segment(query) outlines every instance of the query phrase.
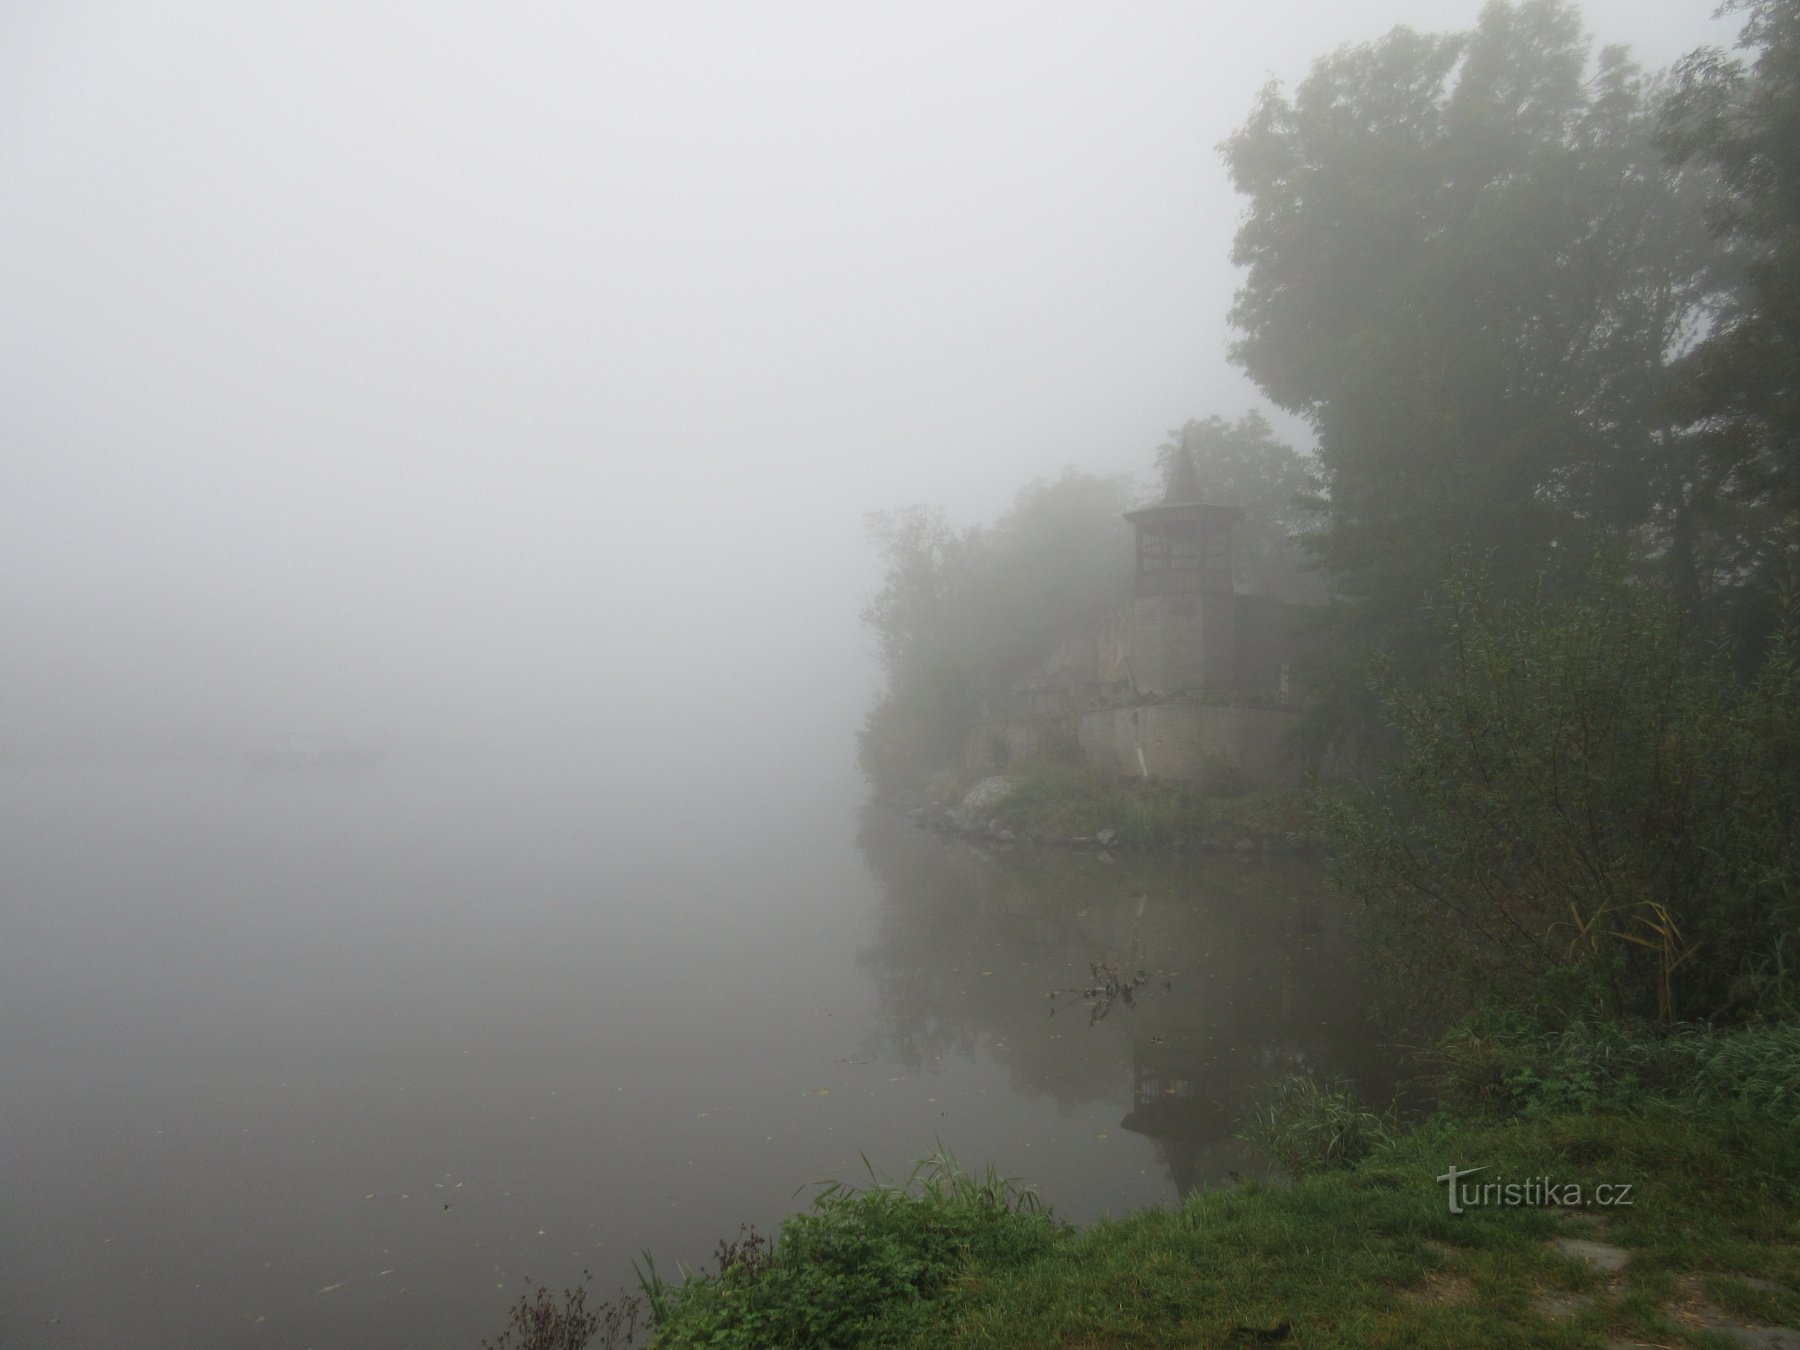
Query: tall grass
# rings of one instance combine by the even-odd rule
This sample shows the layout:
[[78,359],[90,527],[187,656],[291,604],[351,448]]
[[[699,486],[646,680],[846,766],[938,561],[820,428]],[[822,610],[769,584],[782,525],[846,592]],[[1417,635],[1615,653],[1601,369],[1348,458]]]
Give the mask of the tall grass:
[[1394,1142],[1394,1119],[1369,1111],[1340,1079],[1321,1084],[1307,1075],[1291,1075],[1272,1084],[1264,1100],[1254,1108],[1241,1135],[1293,1179],[1355,1165]]

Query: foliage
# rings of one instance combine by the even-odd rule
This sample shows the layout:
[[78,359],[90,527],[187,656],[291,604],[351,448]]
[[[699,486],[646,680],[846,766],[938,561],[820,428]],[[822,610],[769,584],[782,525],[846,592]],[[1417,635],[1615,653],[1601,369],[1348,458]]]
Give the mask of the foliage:
[[981,546],[979,534],[954,532],[940,512],[918,507],[870,517],[870,531],[880,545],[887,567],[885,587],[861,616],[877,637],[879,653],[888,676],[888,689],[869,713],[858,741],[859,764],[877,791],[890,792],[917,780],[954,756],[977,696],[976,680],[961,612]]
[[1730,1115],[1800,1126],[1800,1021],[1722,1029],[1703,1023],[1662,1028],[1578,1019],[1559,1029],[1537,1027],[1520,1014],[1489,1011],[1458,1024],[1437,1043],[1442,1099],[1462,1110],[1540,1118],[1571,1113],[1640,1113],[1664,1111]]
[[1710,169],[1715,185],[1709,201],[1709,219],[1726,252],[1725,291],[1711,331],[1685,363],[1674,414],[1687,422],[1699,451],[1695,466],[1708,510],[1714,570],[1741,610],[1737,626],[1758,637],[1767,626],[1771,583],[1785,579],[1800,558],[1800,121],[1800,5],[1793,0],[1736,0],[1723,8],[1746,16],[1740,46],[1755,55],[1750,65],[1711,48],[1694,53],[1678,66],[1678,91],[1664,115],[1663,141],[1675,162]]
[[887,563],[884,587],[862,616],[876,636],[888,688],[869,715],[859,739],[859,764],[877,791],[889,794],[920,782],[932,771],[957,759],[984,692],[1022,676],[1069,638],[1091,633],[1098,616],[1126,593],[1130,574],[1130,535],[1121,518],[1128,502],[1125,482],[1069,472],[1053,482],[1035,482],[1020,493],[1012,510],[988,530],[955,531],[940,512],[920,507],[872,516],[869,525]]
[[943,1150],[922,1162],[904,1185],[874,1184],[863,1190],[832,1182],[824,1187],[809,1211],[788,1217],[772,1250],[760,1250],[754,1260],[722,1261],[718,1275],[695,1275],[676,1288],[655,1281],[653,1296],[660,1306],[657,1344],[760,1347],[772,1345],[867,1345],[905,1342],[928,1320],[930,1307],[971,1264],[1002,1270],[1040,1256],[1058,1241],[1061,1230],[1039,1204],[1035,1192],[990,1172],[979,1178],[964,1174]]
[[644,1303],[637,1295],[623,1294],[615,1301],[602,1301],[594,1311],[588,1310],[586,1281],[592,1277],[584,1271],[583,1282],[563,1291],[560,1302],[543,1286],[532,1286],[532,1297],[521,1296],[510,1312],[508,1329],[494,1342],[482,1341],[484,1350],[579,1350],[596,1345],[603,1350],[632,1345],[641,1318],[649,1326]]
[[1669,367],[1703,320],[1716,252],[1702,221],[1703,175],[1666,169],[1655,141],[1660,90],[1613,48],[1590,66],[1577,12],[1548,0],[1489,4],[1469,34],[1427,36],[1405,29],[1320,59],[1290,97],[1272,84],[1222,151],[1247,208],[1232,255],[1248,271],[1231,316],[1241,334],[1233,355],[1272,400],[1314,423],[1325,513],[1308,538],[1337,596],[1327,667],[1312,674],[1337,733],[1370,720],[1353,653],[1378,647],[1413,671],[1429,670],[1440,650],[1418,602],[1436,591],[1445,558],[1458,546],[1494,554],[1494,581],[1503,594],[1521,595],[1539,578],[1563,593],[1582,584],[1582,565],[1601,540],[1629,538],[1651,553],[1669,548],[1694,489],[1683,473],[1688,448],[1658,403],[1673,381]]
[[1492,603],[1476,574],[1453,575],[1438,615],[1452,657],[1441,680],[1382,679],[1383,706],[1406,746],[1378,789],[1346,788],[1322,797],[1323,827],[1338,850],[1335,882],[1363,902],[1392,987],[1455,1017],[1491,998],[1513,1007],[1547,1002],[1562,1012],[1663,1020],[1740,1019],[1794,1005],[1795,988],[1788,967],[1800,915],[1800,657],[1791,627],[1774,640],[1753,682],[1740,684],[1722,662],[1694,649],[1666,592],[1614,582],[1580,601]]
[[1344,1082],[1336,1080],[1321,1084],[1308,1075],[1291,1075],[1272,1085],[1265,1100],[1253,1110],[1243,1136],[1293,1179],[1355,1165],[1392,1143],[1392,1121],[1367,1110]]

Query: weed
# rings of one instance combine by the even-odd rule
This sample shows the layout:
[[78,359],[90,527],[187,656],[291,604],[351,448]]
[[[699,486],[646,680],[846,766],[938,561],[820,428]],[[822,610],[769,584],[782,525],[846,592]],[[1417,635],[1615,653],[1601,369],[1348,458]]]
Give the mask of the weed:
[[1149,979],[1149,974],[1141,969],[1129,978],[1109,962],[1090,963],[1091,983],[1085,988],[1073,990],[1054,990],[1050,992],[1051,1006],[1050,1013],[1053,1017],[1056,1011],[1055,1000],[1058,993],[1073,994],[1090,1004],[1090,1025],[1094,1025],[1110,1012],[1115,1003],[1122,1003],[1127,1007],[1133,1006],[1136,993]]
[[1272,1085],[1267,1099],[1254,1109],[1242,1136],[1270,1158],[1292,1179],[1355,1165],[1393,1142],[1393,1121],[1367,1110],[1343,1082],[1336,1080],[1321,1084],[1308,1075],[1291,1075]]
[[621,1294],[617,1300],[600,1302],[595,1310],[588,1310],[586,1282],[593,1277],[584,1270],[583,1281],[571,1289],[563,1289],[560,1303],[547,1288],[526,1282],[532,1297],[521,1296],[510,1312],[508,1328],[493,1343],[483,1339],[484,1350],[582,1350],[596,1344],[602,1350],[631,1345],[645,1312],[644,1302],[636,1295]]

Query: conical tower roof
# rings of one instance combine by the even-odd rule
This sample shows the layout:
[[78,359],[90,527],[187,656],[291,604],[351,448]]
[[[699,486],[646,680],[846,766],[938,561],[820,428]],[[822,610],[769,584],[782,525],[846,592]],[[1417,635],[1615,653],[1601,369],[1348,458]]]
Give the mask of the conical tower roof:
[[1175,449],[1164,493],[1161,502],[1125,513],[1125,519],[1141,529],[1181,521],[1198,521],[1211,528],[1227,527],[1243,518],[1243,512],[1238,508],[1206,503],[1192,452],[1191,428],[1184,432],[1180,443]]
[[1184,436],[1183,442],[1177,447],[1162,504],[1167,505],[1198,503],[1203,500],[1198,472],[1189,446]]

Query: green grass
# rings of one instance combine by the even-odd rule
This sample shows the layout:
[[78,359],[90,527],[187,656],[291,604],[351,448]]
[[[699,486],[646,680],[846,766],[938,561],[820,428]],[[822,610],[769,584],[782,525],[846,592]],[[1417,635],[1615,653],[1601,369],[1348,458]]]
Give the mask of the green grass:
[[695,1275],[672,1287],[650,1272],[642,1280],[658,1326],[656,1344],[737,1347],[912,1344],[934,1320],[934,1310],[969,1268],[1009,1271],[1051,1250],[1064,1232],[1041,1208],[1034,1192],[993,1174],[978,1179],[962,1173],[942,1151],[921,1163],[907,1183],[858,1189],[835,1183],[827,1186],[807,1211],[787,1218],[772,1250],[755,1250],[750,1261],[721,1260],[718,1273]]
[[[1336,1088],[1281,1084],[1248,1129],[1297,1176],[1291,1186],[1248,1184],[1198,1192],[1183,1205],[1074,1229],[1055,1223],[1030,1194],[994,1177],[966,1178],[941,1154],[904,1186],[829,1187],[808,1212],[789,1218],[771,1255],[671,1288],[656,1281],[657,1345],[1212,1346],[1279,1340],[1299,1346],[1596,1346],[1610,1339],[1669,1345],[1712,1343],[1685,1311],[1699,1302],[1749,1322],[1800,1327],[1800,1137],[1792,1121],[1725,1086],[1724,1062],[1760,1092],[1784,1073],[1791,1026],[1725,1034],[1692,1029],[1668,1038],[1667,1057],[1716,1066],[1685,1098],[1646,1078],[1634,1095],[1572,1109],[1499,1117],[1446,1108],[1406,1129],[1367,1112]],[[1480,1206],[1452,1214],[1440,1176],[1450,1167],[1484,1169],[1473,1181],[1576,1183],[1588,1194],[1583,1209]],[[1605,1275],[1557,1251],[1556,1238],[1600,1240],[1630,1253],[1624,1276]],[[1593,1204],[1597,1185],[1632,1187],[1629,1207]],[[1569,1298],[1572,1316],[1554,1318],[1540,1308],[1545,1297]]]
[[[1775,1126],[1585,1116],[1483,1127],[1434,1122],[1400,1138],[1357,1167],[1313,1175],[1286,1189],[1251,1185],[1199,1193],[1182,1206],[1071,1231],[1032,1211],[948,1194],[883,1188],[834,1194],[784,1227],[773,1265],[753,1282],[711,1277],[682,1286],[658,1332],[657,1345],[1161,1346],[1248,1343],[1287,1324],[1292,1344],[1310,1346],[1593,1345],[1612,1337],[1679,1343],[1670,1307],[1695,1286],[1726,1312],[1777,1324],[1800,1325],[1800,1249],[1800,1183],[1791,1133]],[[1487,1167],[1491,1176],[1633,1185],[1635,1202],[1597,1230],[1549,1209],[1475,1209],[1452,1215],[1437,1177],[1451,1164]],[[1595,1237],[1630,1250],[1629,1280],[1616,1284],[1551,1247],[1558,1236]],[[1593,1302],[1564,1322],[1535,1312],[1532,1300],[1548,1294],[1582,1294]],[[1774,1293],[1744,1278],[1783,1285]]]
[[1533,1031],[1521,1014],[1489,1012],[1459,1025],[1438,1042],[1440,1090],[1446,1099],[1467,1113],[1532,1117],[1588,1111],[1694,1111],[1783,1122],[1800,1132],[1800,1022],[1790,1021],[1722,1029],[1703,1024],[1678,1025],[1659,1032],[1631,1029],[1614,1023],[1577,1019],[1556,1031]]

